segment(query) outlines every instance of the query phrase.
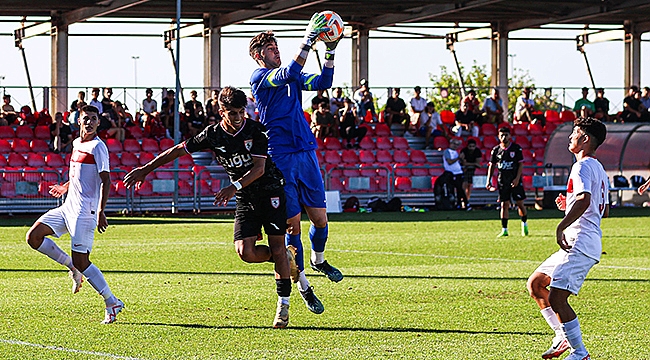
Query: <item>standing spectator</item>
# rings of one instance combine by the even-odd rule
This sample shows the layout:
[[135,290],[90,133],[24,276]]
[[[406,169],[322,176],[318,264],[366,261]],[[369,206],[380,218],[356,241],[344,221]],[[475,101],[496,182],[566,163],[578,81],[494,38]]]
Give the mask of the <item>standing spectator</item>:
[[479,133],[479,125],[481,121],[480,101],[476,97],[476,93],[474,90],[470,90],[460,104],[460,110],[456,112],[455,121],[455,125],[453,131],[458,138],[464,135],[470,135],[478,137]]
[[609,112],[609,100],[604,97],[604,88],[596,88],[596,97],[594,101],[594,105],[595,111],[594,115],[595,117],[604,121],[610,121]]
[[631,86],[628,90],[628,96],[624,97],[623,104],[624,109],[620,115],[620,120],[627,123],[640,122],[642,115],[640,109],[641,105],[641,101],[637,98],[639,93],[639,88],[636,86]]
[[197,97],[197,91],[193,90],[190,92],[191,100],[185,103],[184,105],[186,121],[188,122],[189,128],[189,133],[192,138],[197,134],[204,128],[205,124],[205,119],[203,107],[202,103],[196,99]]
[[103,107],[102,103],[98,98],[98,97],[100,93],[100,89],[98,88],[93,88],[91,91],[91,99],[88,105],[93,106],[97,108],[99,112],[99,114],[103,113]]
[[113,92],[112,88],[108,87],[104,89],[104,97],[101,102],[103,111],[103,113],[109,113],[111,117],[114,121],[116,121],[118,117],[114,109],[113,108],[113,100],[111,99]]
[[346,148],[350,149],[353,147],[350,141],[356,138],[354,146],[356,149],[360,149],[360,142],[365,136],[368,130],[366,127],[359,127],[358,124],[359,119],[356,115],[355,105],[353,101],[346,97],[343,99],[343,106],[341,111],[340,126],[340,135],[346,142]]
[[496,190],[492,185],[492,178],[495,168],[498,170],[498,182],[499,200],[501,204],[500,217],[501,215],[502,230],[497,237],[508,236],[508,223],[511,200],[514,200],[518,208],[521,219],[522,236],[528,236],[527,215],[527,210],[523,203],[526,198],[525,192],[521,181],[523,156],[521,147],[517,144],[512,142],[509,127],[501,127],[499,131],[500,144],[496,146],[492,149],[490,161],[488,168],[486,188],[491,191]]
[[532,113],[534,110],[534,100],[530,98],[531,92],[531,88],[526,87],[523,92],[521,96],[516,101],[514,118],[515,122],[533,122],[533,118]]
[[463,171],[461,165],[459,154],[457,150],[461,143],[459,139],[454,139],[450,140],[449,148],[444,151],[443,156],[443,166],[446,172],[450,172],[452,175],[452,184],[456,191],[457,207],[459,209],[463,208],[468,209],[468,204],[467,197],[463,188]]
[[250,92],[248,97],[247,95],[247,103],[245,109],[246,114],[245,114],[247,118],[255,121],[259,121],[259,117],[257,113],[257,109],[254,97],[253,96]]
[[373,94],[369,91],[368,82],[366,79],[360,79],[360,86],[353,95],[353,99],[357,104],[358,117],[364,120],[368,110],[372,115],[373,122],[377,122],[377,114],[375,109],[374,100]]
[[78,103],[85,103],[85,93],[84,91],[80,91],[79,90],[77,99],[76,99],[71,103],[69,111],[72,113],[78,111],[79,109]]
[[341,87],[338,87],[333,90],[333,95],[330,99],[330,111],[335,118],[340,122],[341,118],[340,111],[344,106],[344,102],[343,91]]
[[440,114],[436,111],[434,102],[427,102],[425,109],[419,116],[420,125],[419,136],[425,136],[425,149],[433,149],[433,144],[429,147],[429,142],[430,138],[438,136],[445,136],[447,132],[444,132],[445,126],[442,121]]
[[313,113],[312,117],[311,128],[312,132],[316,138],[324,139],[326,137],[331,136],[338,137],[336,133],[337,129],[337,125],[333,116],[330,112],[329,108],[329,104],[325,100],[319,104],[317,110]]
[[323,102],[327,102],[329,105],[329,99],[325,96],[324,95],[325,90],[318,90],[315,96],[312,98],[311,103],[312,113],[318,110],[320,105]]
[[402,98],[400,98],[400,88],[393,88],[392,92],[392,96],[388,99],[385,107],[384,116],[385,122],[388,126],[390,128],[393,123],[401,124],[405,122],[405,134],[410,130],[409,126],[410,122],[409,117],[406,111],[406,104]]
[[421,86],[415,86],[414,89],[415,96],[410,99],[409,105],[410,121],[412,127],[413,125],[416,129],[420,129],[424,121],[422,121],[421,116],[425,110],[427,106],[427,100],[421,96]]
[[0,125],[10,125],[14,123],[18,118],[14,108],[11,104],[11,95],[5,94],[3,97],[3,104],[0,115]]
[[573,111],[575,112],[576,118],[581,117],[587,117],[592,116],[595,111],[595,107],[593,103],[589,100],[587,98],[589,91],[588,87],[582,87],[582,98],[577,100],[574,105]]
[[206,101],[205,109],[205,113],[207,118],[214,117],[217,122],[221,121],[222,118],[219,112],[219,107],[218,98],[220,90],[215,88],[211,93],[211,98]]
[[477,147],[476,141],[473,139],[468,139],[466,147],[462,149],[459,156],[464,170],[464,177],[463,188],[466,194],[468,201],[467,209],[470,210],[469,200],[471,197],[473,182],[473,178],[475,174],[475,170],[481,166],[482,152]]
[[485,114],[485,118],[486,122],[491,123],[499,124],[504,121],[503,112],[504,114],[503,102],[499,94],[498,88],[494,87],[491,90],[491,95],[485,99],[482,110]]
[[73,140],[72,130],[69,124],[64,122],[63,115],[61,112],[56,112],[54,121],[49,125],[51,135],[50,142],[50,149],[55,153],[66,152],[70,152],[71,149],[70,146]]

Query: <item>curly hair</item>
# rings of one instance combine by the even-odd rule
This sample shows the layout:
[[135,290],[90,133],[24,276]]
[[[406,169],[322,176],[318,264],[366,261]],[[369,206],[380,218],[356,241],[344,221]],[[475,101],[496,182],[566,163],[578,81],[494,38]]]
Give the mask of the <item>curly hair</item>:
[[585,133],[593,137],[596,141],[596,145],[595,149],[599,147],[604,141],[606,137],[607,133],[607,129],[605,125],[599,120],[591,117],[580,117],[574,121],[574,126],[576,126],[583,130]]
[[267,30],[267,31],[260,33],[251,39],[249,46],[249,54],[252,58],[256,60],[254,55],[261,52],[264,47],[268,44],[273,43],[277,44],[277,40],[274,35],[274,34],[271,30]]
[[218,99],[220,106],[224,107],[239,108],[244,108],[247,104],[247,99],[246,95],[243,91],[231,86],[227,86],[220,91]]

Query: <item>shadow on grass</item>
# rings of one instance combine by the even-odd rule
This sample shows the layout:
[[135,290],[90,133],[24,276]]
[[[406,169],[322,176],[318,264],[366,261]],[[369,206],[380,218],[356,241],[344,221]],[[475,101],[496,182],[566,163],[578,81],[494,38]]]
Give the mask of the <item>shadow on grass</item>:
[[[333,331],[366,332],[408,333],[423,333],[446,334],[466,334],[475,335],[479,334],[496,335],[523,335],[527,336],[534,335],[547,335],[547,333],[529,331],[525,332],[513,331],[477,331],[457,329],[437,329],[415,328],[382,328],[360,327],[341,327],[305,326],[290,326],[284,330]],[[139,323],[131,322],[120,322],[117,324],[132,325],[155,326],[178,327],[196,329],[205,329],[226,330],[231,329],[235,330],[256,329],[266,330],[267,329],[273,329],[267,326],[245,326],[223,325],[187,324],[160,323],[150,322]]]
[[[415,275],[356,275],[346,274],[345,278],[362,279],[411,279],[434,280],[468,280],[491,281],[527,281],[528,277],[489,277],[467,276],[437,276]],[[244,272],[223,272],[181,271],[153,270],[106,270],[102,269],[102,273],[107,274],[123,274],[160,275],[181,275],[185,276],[198,275],[221,276],[247,276],[266,277],[273,276],[273,273]],[[18,269],[0,268],[0,273],[17,273],[21,272],[34,273],[63,273],[68,270],[43,269]],[[645,283],[650,283],[650,279],[638,279],[598,278],[587,278],[586,281],[593,282],[622,282]]]

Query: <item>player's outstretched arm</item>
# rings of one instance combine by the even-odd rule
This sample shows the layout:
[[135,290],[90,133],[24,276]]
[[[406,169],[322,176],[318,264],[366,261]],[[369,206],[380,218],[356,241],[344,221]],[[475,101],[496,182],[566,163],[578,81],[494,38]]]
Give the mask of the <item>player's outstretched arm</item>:
[[323,14],[314,13],[311,18],[309,24],[305,30],[305,34],[302,40],[299,50],[294,57],[294,61],[302,67],[304,65],[310,50],[312,46],[316,41],[319,34],[330,30],[330,28],[326,26],[327,24],[327,20]]
[[168,163],[184,155],[188,154],[183,145],[183,143],[181,143],[164,151],[155,158],[145,165],[134,169],[125,176],[123,181],[126,188],[129,188],[135,185],[137,189],[145,179],[148,174],[159,167]]

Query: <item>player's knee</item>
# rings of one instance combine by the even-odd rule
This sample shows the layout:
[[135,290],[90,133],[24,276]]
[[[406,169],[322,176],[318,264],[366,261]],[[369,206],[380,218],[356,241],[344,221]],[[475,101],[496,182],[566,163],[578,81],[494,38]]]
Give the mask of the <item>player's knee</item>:
[[300,234],[301,230],[300,229],[300,220],[295,220],[292,218],[287,221],[287,232],[291,235],[296,235]]
[[538,279],[534,277],[531,276],[528,280],[526,286],[530,296],[535,299],[540,297],[539,291],[539,287],[541,286]]
[[43,237],[41,236],[36,235],[34,231],[30,230],[26,235],[26,240],[30,247],[36,250],[40,247],[43,241]]
[[237,252],[241,260],[247,263],[253,263],[255,258],[252,249],[241,248],[237,250]]
[[86,257],[80,256],[73,256],[72,258],[72,262],[74,267],[81,272],[84,272],[91,264],[90,260]]

